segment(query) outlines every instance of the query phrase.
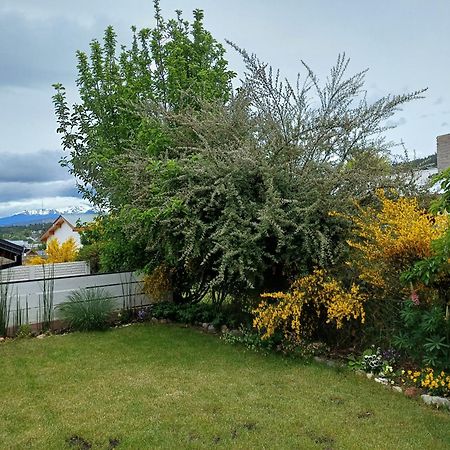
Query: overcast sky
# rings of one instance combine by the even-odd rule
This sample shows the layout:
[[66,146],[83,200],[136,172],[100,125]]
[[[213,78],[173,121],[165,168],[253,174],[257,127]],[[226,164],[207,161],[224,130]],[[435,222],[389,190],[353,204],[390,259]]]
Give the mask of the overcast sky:
[[[193,0],[162,0],[161,4],[165,17],[173,16],[174,9],[181,9],[189,19],[194,8],[205,10],[205,26],[222,43],[226,37],[279,69],[290,79],[301,69],[300,59],[305,60],[323,79],[339,53],[344,51],[351,58],[350,71],[355,72],[369,67],[366,84],[369,100],[391,93],[400,93],[428,87],[426,98],[408,105],[393,119],[398,126],[388,137],[398,142],[403,141],[410,151],[421,157],[435,152],[436,135],[450,133],[450,0],[444,0],[277,0]],[[1,0],[0,7],[0,217],[29,208],[54,208],[79,204],[83,202],[77,195],[73,178],[57,164],[62,155],[51,101],[52,83],[62,82],[75,100],[75,50],[86,50],[90,39],[101,36],[106,26],[112,24],[119,35],[119,43],[130,43],[130,26],[146,27],[154,25],[152,0],[115,1],[111,0]],[[234,51],[227,47],[227,57],[233,70],[242,74],[242,63]]]

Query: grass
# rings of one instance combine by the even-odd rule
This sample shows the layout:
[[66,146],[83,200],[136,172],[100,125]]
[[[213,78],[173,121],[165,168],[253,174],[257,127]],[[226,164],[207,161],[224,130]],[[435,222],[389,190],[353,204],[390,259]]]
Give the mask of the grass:
[[450,445],[450,413],[431,409],[349,371],[248,352],[242,348],[226,345],[215,337],[194,329],[171,326],[142,324],[104,332],[76,333],[64,336],[53,336],[40,340],[20,340],[0,345],[0,449],[83,449],[94,448],[145,449],[149,448],[318,449],[448,449]]

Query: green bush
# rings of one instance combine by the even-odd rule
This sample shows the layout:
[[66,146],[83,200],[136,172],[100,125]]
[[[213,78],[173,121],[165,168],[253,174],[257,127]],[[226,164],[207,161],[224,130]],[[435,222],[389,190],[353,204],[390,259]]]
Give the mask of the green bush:
[[26,323],[27,324],[23,324],[19,325],[15,335],[16,338],[26,338],[31,337],[32,333],[32,329],[30,324]]
[[67,302],[62,303],[58,307],[60,314],[60,318],[67,322],[69,327],[74,330],[83,331],[101,330],[107,328],[114,306],[114,305],[109,293],[103,289],[96,288],[94,289],[81,289],[72,293],[69,297]]
[[179,304],[171,302],[161,302],[152,305],[150,315],[159,319],[167,319],[178,322],[193,324],[197,322],[205,323],[212,323],[216,328],[222,325],[226,325],[232,328],[238,327],[241,323],[251,323],[250,315],[233,305],[216,305],[204,302],[196,304]]
[[445,370],[450,368],[450,324],[441,305],[416,305],[411,300],[407,300],[404,304],[400,314],[401,318],[401,330],[394,338],[394,344],[398,349],[403,351],[410,357],[419,362],[431,367]]

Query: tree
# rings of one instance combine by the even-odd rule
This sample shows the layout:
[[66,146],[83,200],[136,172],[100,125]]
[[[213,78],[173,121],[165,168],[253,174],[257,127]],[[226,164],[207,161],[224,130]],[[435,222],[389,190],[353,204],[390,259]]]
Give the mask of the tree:
[[81,103],[69,107],[65,89],[61,84],[55,84],[56,93],[53,98],[64,150],[70,152],[62,161],[75,176],[80,190],[84,196],[98,206],[114,209],[130,202],[129,185],[122,168],[131,162],[129,150],[137,147],[143,155],[157,156],[163,153],[172,145],[158,117],[143,121],[140,111],[142,105],[150,101],[157,103],[165,111],[178,111],[188,107],[197,108],[199,101],[204,99],[226,101],[230,96],[233,73],[227,69],[223,46],[217,42],[203,26],[203,12],[195,9],[193,23],[189,24],[178,10],[176,19],[167,21],[162,17],[158,0],[154,0],[156,28],[137,31],[134,26],[131,47],[122,46],[118,50],[116,33],[111,26],[106,29],[102,44],[97,40],[91,41],[89,57],[85,52],[77,51],[78,71],[77,84]]
[[[329,215],[329,211],[347,211],[355,209],[352,199],[371,200],[377,187],[397,187],[405,193],[410,189],[407,176],[388,163],[388,145],[382,140],[383,123],[401,104],[419,97],[421,92],[384,98],[370,105],[362,95],[364,72],[345,79],[348,60],[341,56],[323,88],[309,68],[306,81],[297,88],[279,82],[279,75],[253,57],[242,52],[248,68],[243,84],[228,102],[204,102],[200,108],[181,111],[166,111],[153,102],[148,104],[143,114],[149,121],[158,116],[165,124],[171,146],[164,159],[144,155],[138,150],[134,152],[133,164],[128,166],[129,191],[134,201],[108,219],[110,232],[105,239],[104,258],[116,269],[115,261],[124,261],[150,272],[164,266],[171,279],[175,297],[181,301],[198,301],[210,290],[214,301],[221,302],[228,294],[237,297],[248,292],[284,288],[299,274],[305,274],[315,266],[325,267],[342,258],[348,227],[343,220]],[[309,99],[315,89],[318,105]],[[120,242],[127,241],[127,248],[120,250]]]
[[82,103],[69,112],[62,86],[57,86],[55,102],[64,148],[71,152],[67,161],[85,196],[100,206],[108,206],[110,214],[102,220],[103,233],[100,259],[104,268],[111,270],[127,268],[168,274],[176,301],[198,302],[210,291],[214,302],[221,303],[229,294],[236,297],[253,291],[286,288],[292,279],[316,266],[324,267],[342,257],[347,229],[343,220],[329,215],[330,211],[347,211],[353,207],[352,198],[368,201],[377,187],[396,187],[405,192],[409,189],[407,177],[389,164],[389,144],[382,139],[386,121],[404,103],[420,97],[422,91],[398,96],[386,96],[370,105],[364,95],[364,71],[346,78],[348,59],[340,55],[324,87],[306,64],[306,77],[299,76],[296,86],[281,81],[280,75],[255,57],[234,46],[241,53],[247,68],[242,85],[232,94],[230,82],[233,75],[226,67],[223,48],[203,29],[201,12],[197,11],[191,27],[178,16],[176,21],[164,22],[155,2],[157,28],[136,33],[131,50],[123,49],[117,59],[115,36],[110,28],[106,32],[103,46],[93,40],[90,64],[86,55],[79,53],[79,86]]

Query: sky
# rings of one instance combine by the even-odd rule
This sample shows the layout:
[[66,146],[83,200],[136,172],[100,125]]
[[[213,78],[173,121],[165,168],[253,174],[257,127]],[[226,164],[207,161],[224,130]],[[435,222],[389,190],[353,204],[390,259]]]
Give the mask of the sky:
[[[450,0],[444,0],[311,0],[192,0],[160,0],[165,18],[173,17],[176,9],[182,10],[187,18],[192,18],[192,9],[199,8],[205,10],[205,26],[219,42],[230,40],[280,70],[282,75],[293,80],[298,72],[304,73],[300,60],[304,60],[323,81],[340,53],[345,52],[351,59],[349,74],[367,68],[366,85],[368,100],[374,100],[388,94],[399,94],[428,87],[424,99],[408,104],[389,122],[398,126],[386,136],[396,143],[403,143],[412,156],[420,157],[436,152],[436,135],[450,133]],[[0,218],[26,209],[71,207],[85,203],[78,194],[73,177],[59,165],[62,153],[52,105],[52,83],[61,82],[66,86],[71,100],[77,101],[75,50],[87,50],[91,39],[100,38],[108,25],[113,25],[118,33],[120,43],[130,44],[130,26],[135,24],[138,28],[154,26],[152,0],[69,0],[0,0]],[[243,66],[240,56],[225,43],[230,68],[242,76]]]

